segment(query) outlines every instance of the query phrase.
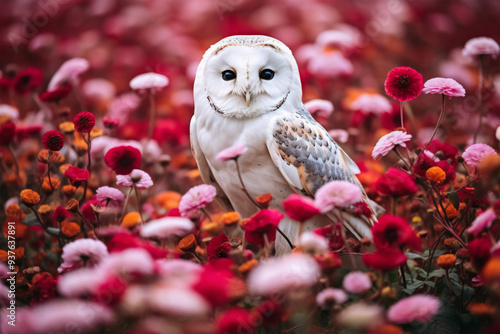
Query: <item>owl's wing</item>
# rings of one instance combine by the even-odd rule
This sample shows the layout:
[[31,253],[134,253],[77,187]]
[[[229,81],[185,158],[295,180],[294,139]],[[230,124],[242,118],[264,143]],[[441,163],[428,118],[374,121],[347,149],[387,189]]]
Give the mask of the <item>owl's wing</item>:
[[190,137],[191,149],[192,153],[196,160],[201,177],[204,183],[211,185],[215,187],[217,191],[216,199],[219,204],[223,208],[227,211],[234,211],[233,207],[227,196],[217,182],[209,165],[199,145],[196,132],[196,119],[194,115],[191,120],[190,127]]
[[[360,170],[347,154],[341,149],[322,126],[314,120],[305,108],[294,113],[280,113],[271,119],[267,134],[267,145],[271,158],[287,182],[298,193],[312,198],[320,187],[332,180],[344,180],[359,186],[363,195],[363,199],[374,212],[371,200],[369,200],[363,188],[355,176]],[[357,237],[371,236],[370,228],[376,219],[375,215],[370,219],[365,220],[347,215],[346,227]]]

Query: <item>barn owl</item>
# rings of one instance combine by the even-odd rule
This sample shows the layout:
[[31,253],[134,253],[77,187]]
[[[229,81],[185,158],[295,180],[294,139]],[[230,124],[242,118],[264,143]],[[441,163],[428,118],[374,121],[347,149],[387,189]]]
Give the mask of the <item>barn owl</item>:
[[[223,39],[208,49],[198,67],[194,85],[195,112],[190,124],[191,147],[204,182],[217,188],[219,203],[227,210],[236,211],[243,217],[250,217],[258,210],[242,189],[234,161],[218,161],[215,156],[221,151],[235,144],[242,144],[248,149],[238,160],[241,174],[248,192],[253,198],[269,192],[273,198],[270,208],[282,209],[281,202],[294,193],[312,197],[321,186],[332,180],[346,180],[359,186],[367,202],[368,200],[355,175],[360,172],[356,165],[329,135],[327,131],[314,120],[303,104],[301,84],[297,64],[289,48],[278,40],[265,36],[231,36]],[[359,238],[371,235],[370,229],[373,219],[362,220],[344,213],[344,226]],[[311,219],[306,225],[307,230],[333,223],[338,216],[331,213]],[[278,226],[293,241],[298,233],[298,223],[284,217]],[[275,244],[276,253],[282,253],[290,249],[284,239],[278,234]]]

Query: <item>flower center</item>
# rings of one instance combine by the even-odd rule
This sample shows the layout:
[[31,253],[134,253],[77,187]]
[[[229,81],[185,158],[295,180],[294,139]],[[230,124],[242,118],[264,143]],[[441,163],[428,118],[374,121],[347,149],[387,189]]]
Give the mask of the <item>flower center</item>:
[[385,231],[385,237],[390,244],[396,243],[398,239],[398,230],[394,228],[390,228]]
[[410,82],[409,78],[405,75],[404,75],[400,77],[399,77],[397,81],[400,88],[408,88],[410,86]]

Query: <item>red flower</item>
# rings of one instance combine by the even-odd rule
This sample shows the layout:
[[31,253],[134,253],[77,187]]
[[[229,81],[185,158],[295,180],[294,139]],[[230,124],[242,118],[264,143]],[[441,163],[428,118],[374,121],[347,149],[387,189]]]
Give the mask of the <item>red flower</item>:
[[152,258],[157,259],[161,259],[166,257],[170,253],[167,251],[159,248],[143,240],[132,234],[126,233],[120,233],[113,237],[106,245],[109,253],[121,252],[126,249],[133,248],[140,248],[146,250],[150,254]]
[[412,100],[419,96],[423,88],[423,76],[415,70],[409,67],[395,67],[388,74],[385,83],[385,90],[388,95],[398,101],[403,102]]
[[257,246],[265,246],[265,240],[264,235],[266,235],[269,242],[273,242],[276,237],[276,229],[278,225],[280,220],[284,217],[278,210],[272,209],[262,209],[251,217],[244,226],[246,240],[251,244]]
[[297,194],[293,194],[282,202],[283,208],[288,216],[292,219],[298,221],[302,223],[321,213],[318,208],[314,205],[314,201],[308,198],[301,196]]
[[116,174],[122,175],[126,175],[132,172],[132,170],[140,168],[141,160],[142,156],[140,151],[138,149],[131,146],[118,146],[111,149],[106,153],[105,158],[105,162],[108,167],[114,170]]
[[205,265],[203,272],[200,274],[199,279],[192,287],[194,291],[195,291],[205,298],[213,308],[227,304],[232,298],[231,293],[233,290],[232,284],[236,282],[237,280],[230,268],[235,263],[228,259],[219,259]]
[[341,233],[341,227],[339,223],[336,223],[334,227],[334,225],[328,225],[324,227],[314,229],[313,232],[328,239],[329,243],[329,248],[332,250],[336,250],[340,249],[343,245],[343,241]]
[[13,141],[16,131],[16,127],[14,123],[10,121],[8,121],[0,125],[0,145],[7,145],[11,142]]
[[95,117],[92,113],[85,111],[79,112],[81,113],[76,114],[73,120],[76,132],[88,133],[94,128],[95,124]]
[[53,299],[56,295],[56,282],[51,274],[47,272],[41,272],[34,275],[32,279],[32,284],[29,293],[31,297],[31,301],[30,306]]
[[90,177],[88,170],[79,168],[79,167],[70,166],[65,170],[65,175],[69,178],[72,185],[76,187],[78,187],[85,181]]
[[376,181],[375,186],[376,191],[382,195],[394,197],[399,197],[408,195],[412,195],[417,194],[418,188],[412,178],[405,172],[392,167]]
[[365,254],[363,255],[362,260],[366,266],[372,269],[380,270],[384,270],[386,271],[395,269],[406,262],[407,258],[401,250],[394,248],[385,248],[377,250],[373,253]]
[[384,214],[374,225],[371,229],[372,231],[374,244],[378,250],[379,249],[390,247],[396,247],[405,246],[417,251],[421,249],[421,240],[407,221],[400,217]]
[[54,211],[53,216],[54,219],[59,223],[63,221],[67,218],[71,216],[71,213],[59,205]]
[[445,141],[441,142],[437,139],[433,139],[427,148],[427,151],[434,153],[438,159],[446,161],[455,167],[458,163],[456,157],[459,152],[457,148]]
[[124,294],[127,287],[127,283],[123,279],[118,276],[112,276],[100,285],[98,287],[94,297],[95,300],[100,303],[113,306],[116,305]]
[[215,321],[216,323],[216,334],[228,334],[255,333],[256,328],[256,324],[254,316],[247,310],[243,308],[239,307],[233,307],[218,315]]
[[354,216],[361,218],[363,217],[370,218],[374,215],[372,211],[369,207],[367,203],[361,201],[359,202],[354,204],[350,211]]
[[81,212],[84,217],[90,222],[94,222],[97,221],[94,211],[91,206],[90,204],[94,205],[95,206],[99,206],[100,202],[100,201],[94,198],[93,198],[84,203],[81,208]]
[[426,177],[426,171],[430,168],[435,166],[439,167],[446,173],[446,177],[445,181],[443,181],[442,185],[454,181],[456,176],[455,168],[445,160],[441,161],[434,161],[432,157],[427,156],[426,154],[422,153],[418,157],[412,168],[413,173],[421,177]]
[[471,262],[478,271],[482,269],[491,257],[491,249],[493,245],[490,238],[486,236],[482,236],[484,237],[477,238],[473,240],[468,243],[469,251],[471,258]]
[[14,90],[17,94],[25,96],[35,91],[42,85],[43,81],[43,74],[41,70],[35,67],[29,67],[19,72],[17,76],[12,80],[11,84]]
[[62,134],[59,131],[55,130],[49,130],[43,135],[42,139],[42,143],[45,148],[52,151],[59,151],[64,145],[64,138]]
[[266,300],[257,305],[253,311],[253,315],[254,313],[258,319],[262,319],[262,324],[267,327],[277,327],[281,322],[286,312],[282,306],[277,302],[273,300]]
[[220,235],[215,237],[211,240],[207,246],[207,251],[208,261],[212,261],[216,260],[220,258],[227,258],[229,253],[232,248],[229,243],[229,239],[226,234],[222,233]]
[[115,128],[119,125],[119,119],[108,117],[104,117],[102,121],[105,128],[111,130]]
[[16,131],[16,136],[19,142],[20,141],[30,138],[34,138],[39,137],[40,133],[42,129],[42,126],[36,125],[29,125],[29,126],[17,128]]
[[39,97],[41,101],[48,102],[53,102],[57,103],[63,98],[67,96],[70,92],[72,88],[72,87],[68,85],[65,85],[51,91],[47,91],[40,94]]

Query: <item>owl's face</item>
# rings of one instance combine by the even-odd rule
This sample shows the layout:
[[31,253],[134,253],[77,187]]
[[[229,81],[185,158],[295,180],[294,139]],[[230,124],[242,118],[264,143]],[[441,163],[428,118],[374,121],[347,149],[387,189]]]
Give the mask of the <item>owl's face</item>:
[[[198,71],[197,76],[202,75],[203,79],[203,85],[207,98],[205,103],[209,103],[212,109],[227,117],[246,118],[255,117],[278,109],[288,100],[292,98],[301,100],[300,80],[298,74],[297,66],[288,48],[280,43],[282,47],[273,43],[226,43],[215,48],[208,56],[204,67]],[[252,38],[249,36],[241,36],[241,38]],[[298,84],[298,93],[296,92]]]

